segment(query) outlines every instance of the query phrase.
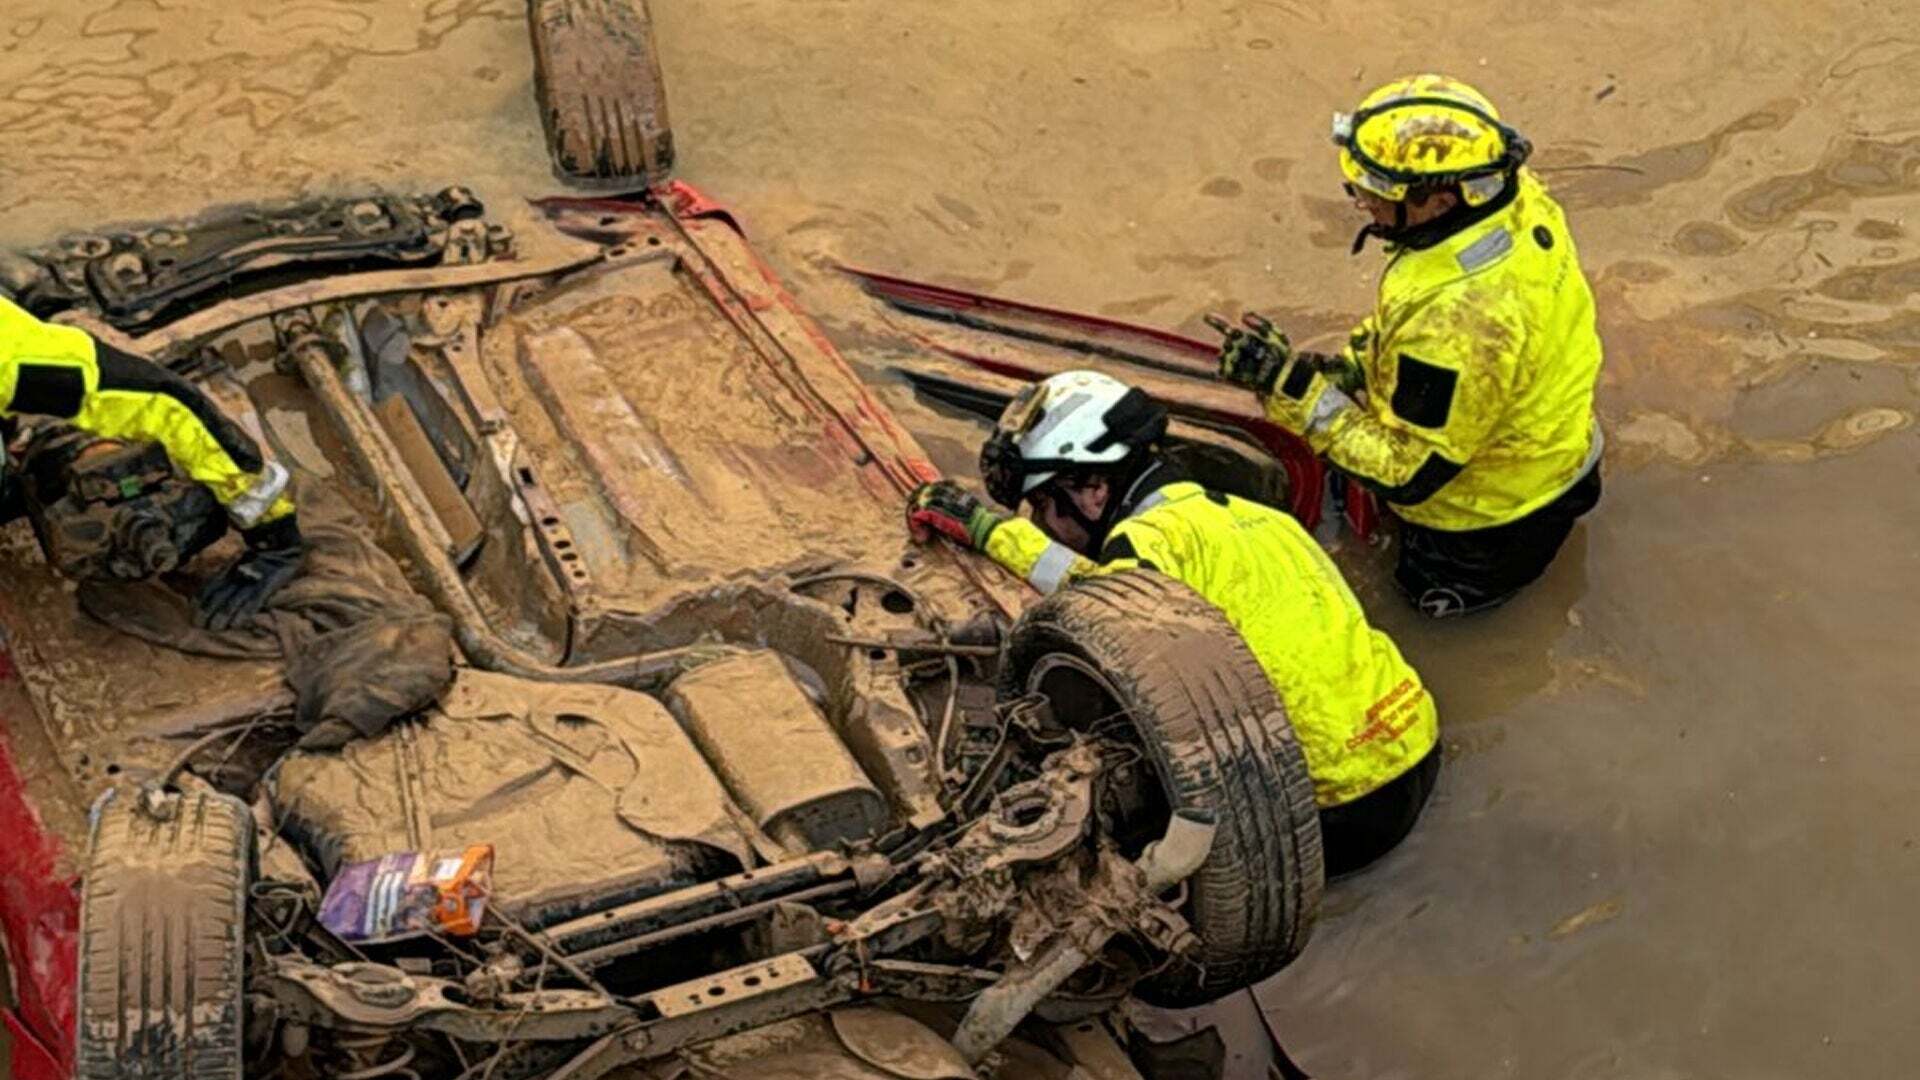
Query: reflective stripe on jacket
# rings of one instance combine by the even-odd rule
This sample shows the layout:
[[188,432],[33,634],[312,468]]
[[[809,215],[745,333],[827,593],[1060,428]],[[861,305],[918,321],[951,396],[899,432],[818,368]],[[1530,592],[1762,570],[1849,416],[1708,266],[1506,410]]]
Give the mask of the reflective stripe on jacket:
[[82,330],[43,322],[11,302],[0,297],[0,415],[31,414],[61,419],[97,436],[124,442],[159,442],[178,469],[210,489],[238,526],[244,529],[279,520],[294,512],[284,467],[265,458],[253,438],[222,413],[196,386],[164,367],[100,344]]
[[1308,436],[1312,445],[1335,465],[1376,489],[1408,521],[1449,532],[1483,528],[1515,521],[1564,493],[1599,458],[1599,434],[1593,418],[1593,395],[1602,358],[1592,297],[1561,209],[1531,172],[1521,170],[1517,195],[1506,208],[1429,248],[1396,250],[1383,274],[1376,309],[1353,333],[1346,354],[1365,373],[1367,407],[1347,409]]
[[1303,747],[1321,807],[1343,804],[1377,789],[1419,762],[1438,741],[1435,703],[1389,637],[1369,625],[1359,603],[1329,557],[1291,517],[1264,505],[1210,492],[1191,482],[1176,482],[1159,489],[1113,529],[1100,563],[1078,556],[1022,517],[1005,521],[988,537],[987,554],[1047,593],[1079,577],[1145,566],[1182,582],[1223,612],[1250,648],[1278,692]]

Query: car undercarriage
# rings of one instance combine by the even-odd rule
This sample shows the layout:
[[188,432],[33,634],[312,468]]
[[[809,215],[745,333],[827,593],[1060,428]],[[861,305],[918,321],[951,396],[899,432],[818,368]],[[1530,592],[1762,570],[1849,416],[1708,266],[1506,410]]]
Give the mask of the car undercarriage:
[[[530,1077],[670,1076],[718,1053],[743,1077],[832,1028],[840,1075],[1142,1075],[1127,1059],[1126,1000],[1196,1006],[1272,973],[1304,945],[1322,880],[1311,791],[1283,712],[1218,613],[1156,574],[1125,575],[1033,605],[1015,581],[903,537],[900,501],[933,467],[757,261],[728,218],[681,184],[632,200],[551,200],[500,220],[465,193],[309,204],[260,220],[384,229],[408,207],[429,227],[386,250],[351,238],[266,246],[242,222],[173,223],[43,255],[31,303],[190,376],[293,469],[314,549],[299,597],[269,612],[278,633],[194,633],[176,600],[231,539],[183,542],[165,525],[107,528],[95,561],[161,572],[162,581],[65,583],[46,565],[76,520],[64,496],[133,474],[114,452],[34,458],[49,485],[7,547],[11,654],[64,766],[93,801],[79,917],[75,1064],[79,1075]],[[486,851],[485,913],[471,926],[356,944],[328,926],[322,900],[351,867],[394,854]],[[212,270],[151,274],[143,292],[100,266],[190,250]],[[190,517],[146,483],[141,521]]]
[[[469,189],[320,198],[91,231],[0,259],[0,289],[42,318],[69,324],[186,377],[292,472],[307,550],[301,575],[251,624],[217,632],[195,624],[186,597],[236,546],[219,508],[152,444],[119,445],[57,422],[20,417],[7,442],[20,522],[0,533],[6,655],[25,692],[0,735],[0,814],[21,856],[0,894],[23,1076],[443,1078],[1144,1077],[1218,1075],[1219,1051],[1149,1037],[1143,1009],[1205,1005],[1281,969],[1306,944],[1322,886],[1318,823],[1303,757],[1271,686],[1219,612],[1156,573],[1119,574],[1042,600],[991,565],[905,538],[903,499],[939,471],[756,255],[727,211],[665,174],[674,156],[644,5],[529,4],[542,116],[561,180],[623,194],[490,207]],[[1159,379],[1191,378],[1191,341],[856,271],[874,297],[958,332],[1001,335],[991,357],[932,341],[912,384],[936,401],[990,415],[1018,385],[1064,362],[1133,363]],[[1318,464],[1189,382],[1175,393],[1170,449],[1196,475],[1319,516]],[[20,767],[29,741],[57,764],[50,774]]]

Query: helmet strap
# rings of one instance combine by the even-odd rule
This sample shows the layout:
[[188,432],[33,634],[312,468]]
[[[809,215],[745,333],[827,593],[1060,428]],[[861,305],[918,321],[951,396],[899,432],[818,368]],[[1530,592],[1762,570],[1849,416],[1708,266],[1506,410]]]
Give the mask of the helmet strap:
[[1350,250],[1350,255],[1357,255],[1363,250],[1368,239],[1375,236],[1382,238],[1383,242],[1390,244],[1397,243],[1396,238],[1407,232],[1407,208],[1404,200],[1395,202],[1396,223],[1391,226],[1385,226],[1375,222],[1370,222],[1357,232]]

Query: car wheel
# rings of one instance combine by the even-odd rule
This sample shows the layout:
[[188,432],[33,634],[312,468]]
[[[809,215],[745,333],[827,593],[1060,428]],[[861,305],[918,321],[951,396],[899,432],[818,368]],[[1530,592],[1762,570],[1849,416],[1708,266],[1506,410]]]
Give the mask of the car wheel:
[[113,789],[94,803],[83,888],[77,1020],[77,1078],[167,1078],[171,1080],[240,1080],[243,1066],[243,936],[253,821],[244,803],[209,790],[165,797],[164,819],[141,810],[137,792]]
[[1141,746],[1152,775],[1137,784],[1115,829],[1124,849],[1158,837],[1172,812],[1190,809],[1211,812],[1218,823],[1213,849],[1189,881],[1185,913],[1202,944],[1191,963],[1176,965],[1135,988],[1142,1000],[1169,1008],[1204,1004],[1276,973],[1302,951],[1317,915],[1324,879],[1318,815],[1305,759],[1276,693],[1256,659],[1221,613],[1182,584],[1150,571],[1131,571],[1079,581],[1027,610],[1011,632],[1001,680],[1003,695],[1044,694],[1057,720],[1079,730],[1128,728]]
[[666,180],[675,155],[663,82],[653,40],[651,16],[644,0],[609,3],[581,0],[531,0],[529,18],[535,62],[535,88],[555,173],[564,183],[631,192]]

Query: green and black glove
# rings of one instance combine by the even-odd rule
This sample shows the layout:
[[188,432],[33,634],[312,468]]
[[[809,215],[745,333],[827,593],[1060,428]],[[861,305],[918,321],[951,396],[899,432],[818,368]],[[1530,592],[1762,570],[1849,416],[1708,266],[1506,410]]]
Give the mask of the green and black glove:
[[1005,520],[1003,516],[987,508],[980,499],[949,479],[923,484],[910,495],[907,507],[908,530],[916,541],[927,542],[936,533],[972,550],[983,551],[993,531]]
[[1252,389],[1263,396],[1269,395],[1283,372],[1296,357],[1288,337],[1265,319],[1249,318],[1246,328],[1232,326],[1216,316],[1208,316],[1208,322],[1224,336],[1219,358],[1219,375],[1223,380]]

